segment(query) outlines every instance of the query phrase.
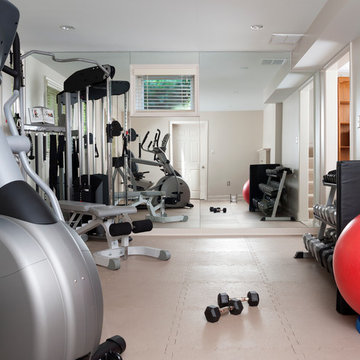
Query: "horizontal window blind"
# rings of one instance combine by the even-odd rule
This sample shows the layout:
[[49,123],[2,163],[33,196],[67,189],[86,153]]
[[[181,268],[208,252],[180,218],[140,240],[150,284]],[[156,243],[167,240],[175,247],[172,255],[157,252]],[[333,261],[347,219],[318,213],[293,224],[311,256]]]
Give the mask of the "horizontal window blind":
[[194,111],[194,75],[138,75],[136,78],[136,111],[155,110],[159,111],[163,110],[172,111]]

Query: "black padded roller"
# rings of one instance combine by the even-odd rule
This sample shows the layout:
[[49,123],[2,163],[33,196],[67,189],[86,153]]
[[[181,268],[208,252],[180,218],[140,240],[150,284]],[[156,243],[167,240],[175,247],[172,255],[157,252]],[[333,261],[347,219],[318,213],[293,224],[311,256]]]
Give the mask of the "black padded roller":
[[109,230],[111,236],[115,236],[128,235],[131,233],[132,229],[131,225],[129,222],[125,222],[123,223],[115,223],[110,225]]
[[133,224],[133,233],[139,233],[144,232],[151,231],[153,227],[153,224],[151,220],[140,220],[138,221],[133,221],[132,226]]
[[98,348],[94,354],[92,355],[91,360],[119,359],[120,354],[124,352],[126,348],[126,342],[121,336],[117,335],[107,339],[105,343],[100,344]]
[[[94,66],[94,67],[83,69],[76,72],[64,81],[64,92],[72,92],[83,91],[87,88],[85,87],[94,85],[98,83],[102,83],[109,75],[105,73],[99,66]],[[110,72],[111,79],[115,73],[115,67],[108,65],[103,65],[103,67]]]

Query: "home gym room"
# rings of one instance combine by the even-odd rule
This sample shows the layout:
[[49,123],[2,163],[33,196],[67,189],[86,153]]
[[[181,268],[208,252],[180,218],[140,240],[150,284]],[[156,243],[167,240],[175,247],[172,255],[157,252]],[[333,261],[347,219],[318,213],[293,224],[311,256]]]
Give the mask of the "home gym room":
[[100,3],[0,0],[0,90],[1,120],[0,146],[2,171],[0,177],[0,244],[1,294],[0,359],[59,360],[153,359],[173,360],[189,356],[199,359],[351,359],[359,353],[360,295],[358,288],[360,269],[360,196],[357,188],[360,177],[360,93],[360,30],[357,17],[360,7],[357,0],[264,0],[221,2],[200,0],[177,3],[161,0],[128,2],[109,0]]

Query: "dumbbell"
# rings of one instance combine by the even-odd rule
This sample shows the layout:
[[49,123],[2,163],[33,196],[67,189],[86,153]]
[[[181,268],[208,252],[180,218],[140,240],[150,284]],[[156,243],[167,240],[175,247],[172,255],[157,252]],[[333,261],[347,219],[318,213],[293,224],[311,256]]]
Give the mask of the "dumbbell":
[[325,250],[321,253],[321,265],[326,269],[328,269],[328,257],[334,254],[334,250],[333,246],[332,248]]
[[305,233],[303,236],[303,240],[305,248],[309,251],[309,241],[315,238],[312,234],[308,233]]
[[334,225],[336,225],[336,209],[334,209],[330,211],[331,223]]
[[238,315],[242,313],[243,307],[241,300],[237,299],[233,298],[235,299],[230,299],[227,307],[220,308],[220,307],[213,305],[207,306],[207,307],[204,312],[206,318],[208,322],[212,322],[213,323],[218,321],[222,315],[229,313],[233,315]]
[[327,228],[325,232],[324,237],[326,238],[327,242],[332,241],[336,241],[337,236],[336,235],[336,229],[332,228]]
[[320,206],[322,205],[318,204],[315,204],[313,207],[313,212],[315,216],[320,216]]
[[309,240],[308,243],[308,250],[314,258],[316,257],[315,252],[316,245],[317,246],[319,245],[323,242],[319,239],[314,237],[314,238]]
[[325,251],[333,248],[334,247],[334,243],[327,243],[321,242],[321,243],[314,245],[314,254],[317,261],[321,264],[322,254]]
[[227,209],[225,208],[222,209],[219,207],[214,208],[216,207],[210,207],[210,212],[212,212],[216,213],[221,212],[226,213],[227,211]]
[[[247,301],[250,307],[251,306],[258,306],[259,302],[259,294],[255,291],[249,291],[246,297],[241,297],[239,298],[241,302],[243,302]],[[218,304],[220,308],[224,307],[229,306],[230,303],[232,299],[230,299],[228,294],[226,293],[219,293],[217,299]]]

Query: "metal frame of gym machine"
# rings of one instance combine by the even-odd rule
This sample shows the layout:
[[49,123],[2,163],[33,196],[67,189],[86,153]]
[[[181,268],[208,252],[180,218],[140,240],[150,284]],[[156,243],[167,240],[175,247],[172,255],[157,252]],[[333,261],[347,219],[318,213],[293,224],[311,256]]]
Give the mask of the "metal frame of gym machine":
[[[80,235],[84,234],[87,229],[92,229],[100,225],[104,228],[109,248],[93,254],[97,264],[115,270],[120,269],[120,258],[127,259],[128,255],[144,255],[167,261],[171,256],[170,251],[144,246],[129,246],[129,230],[138,233],[151,230],[152,226],[146,220],[133,222],[128,215],[136,212],[136,207],[126,206],[121,207],[112,205],[113,198],[112,177],[112,147],[111,124],[111,104],[112,84],[111,76],[116,70],[109,65],[101,65],[91,60],[81,58],[59,59],[52,53],[35,50],[32,50],[22,56],[22,60],[34,53],[50,56],[57,62],[67,62],[78,61],[95,64],[103,71],[106,78],[107,146],[107,168],[110,205],[73,201],[72,152],[72,137],[77,135],[79,142],[80,181],[83,174],[82,168],[85,162],[87,181],[90,185],[90,126],[87,126],[86,133],[87,153],[84,160],[83,152],[84,146],[82,95],[81,91],[71,92],[64,92],[59,99],[59,114],[62,114],[62,105],[65,105],[65,124],[66,146],[66,162],[65,200],[60,201],[60,205],[52,191],[48,194],[53,207],[63,219],[62,210],[72,213],[68,223]],[[89,99],[90,85],[85,87],[86,106],[85,113],[86,123],[90,125],[89,116]],[[129,86],[128,82],[114,82],[114,86],[119,94],[128,91]],[[74,104],[78,106],[77,116],[78,124],[78,132],[72,130]],[[84,215],[90,215],[91,220],[77,228],[79,221]],[[92,105],[93,112],[91,128],[95,139],[95,131],[94,100]],[[104,103],[102,96],[102,127],[105,128]],[[93,141],[94,146],[92,153],[94,169],[95,163],[95,141]],[[105,169],[105,159],[102,155],[102,169]],[[102,144],[105,143],[105,135],[103,131]],[[76,219],[72,218],[76,213]],[[125,95],[125,105],[127,100]]]

